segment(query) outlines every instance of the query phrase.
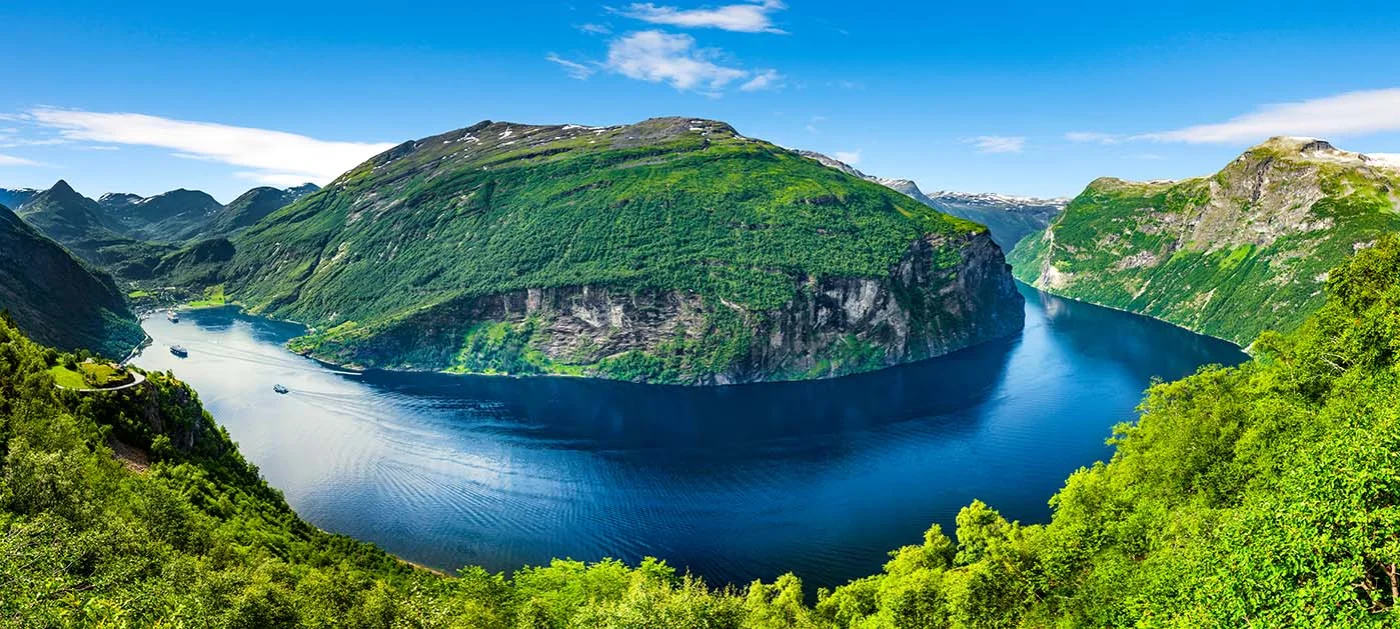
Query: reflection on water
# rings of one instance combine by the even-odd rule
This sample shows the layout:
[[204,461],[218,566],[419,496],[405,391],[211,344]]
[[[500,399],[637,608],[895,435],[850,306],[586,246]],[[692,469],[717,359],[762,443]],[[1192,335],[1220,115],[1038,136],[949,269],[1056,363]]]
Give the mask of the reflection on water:
[[[286,352],[281,344],[301,328],[220,309],[191,313],[176,325],[158,317],[144,322],[157,347],[136,361],[145,368],[171,370],[197,387],[207,407],[302,516],[322,528],[373,541],[411,560],[447,569],[473,563],[504,571],[557,556],[580,559],[660,557],[715,581],[741,583],[793,571],[813,585],[831,585],[878,570],[890,549],[912,542],[934,521],[950,530],[958,508],[979,497],[1015,520],[1044,521],[1049,513],[1046,501],[1071,471],[1110,454],[1103,444],[1113,423],[1128,420],[1151,377],[1178,378],[1207,363],[1236,363],[1245,357],[1234,346],[1148,319],[1045,295],[1023,286],[1028,317],[1023,335],[922,363],[831,381],[710,388],[661,387],[567,378],[504,378],[390,373],[346,374]],[[162,350],[173,343],[187,346],[191,355],[183,361]],[[271,391],[275,382],[292,389],[285,397]]]

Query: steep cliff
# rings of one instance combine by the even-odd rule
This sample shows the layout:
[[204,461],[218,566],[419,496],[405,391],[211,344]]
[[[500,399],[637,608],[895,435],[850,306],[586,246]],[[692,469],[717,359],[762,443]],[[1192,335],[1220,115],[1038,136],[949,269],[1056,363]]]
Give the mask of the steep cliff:
[[[347,324],[294,341],[293,348],[325,360],[354,366],[412,370],[443,366],[460,373],[557,373],[654,382],[697,384],[728,384],[769,380],[822,378],[856,373],[935,356],[1018,332],[1023,322],[1022,304],[999,251],[984,232],[957,237],[957,243],[935,236],[916,241],[885,277],[798,278],[795,298],[775,311],[752,311],[739,304],[690,292],[629,289],[590,285],[529,289],[466,299],[435,307],[374,327]],[[956,263],[937,257],[950,247],[958,253]]]
[[1017,331],[1023,307],[999,250],[979,225],[946,216],[883,187],[837,172],[714,121],[671,118],[618,127],[536,126],[488,122],[393,148],[233,238],[234,258],[204,282],[223,282],[229,295],[260,312],[307,321],[322,330],[293,344],[298,350],[336,362],[371,367],[517,373],[565,373],[648,381],[702,384],[832,376],[933,356]]
[[1113,179],[1095,180],[1044,233],[1024,239],[1010,256],[1019,278],[1042,289],[1075,298],[1146,314],[1245,345],[1266,329],[1291,330],[1321,305],[1327,271],[1383,235],[1400,229],[1400,168],[1388,161],[1336,149],[1325,141],[1299,138],[1275,138],[1246,152],[1214,176],[1171,182],[1136,183]]

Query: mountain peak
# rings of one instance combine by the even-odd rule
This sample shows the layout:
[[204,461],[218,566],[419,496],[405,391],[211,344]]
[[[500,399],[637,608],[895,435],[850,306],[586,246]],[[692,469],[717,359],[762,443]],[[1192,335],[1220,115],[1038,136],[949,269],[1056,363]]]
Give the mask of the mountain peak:
[[63,179],[59,179],[49,190],[50,193],[67,194],[77,194],[75,190]]

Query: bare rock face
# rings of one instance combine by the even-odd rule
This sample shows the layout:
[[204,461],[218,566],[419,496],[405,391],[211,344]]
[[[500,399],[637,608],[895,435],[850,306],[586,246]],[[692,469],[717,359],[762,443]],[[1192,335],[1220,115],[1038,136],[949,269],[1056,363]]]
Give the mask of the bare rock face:
[[[803,279],[796,299],[774,312],[752,312],[736,304],[676,291],[631,291],[599,286],[530,289],[452,303],[424,311],[362,341],[342,347],[323,342],[317,345],[316,356],[351,366],[411,370],[442,370],[470,361],[472,330],[485,325],[503,325],[505,331],[530,335],[530,346],[541,353],[546,371],[578,371],[583,375],[704,385],[834,377],[933,357],[1020,332],[1025,305],[1010,276],[1001,251],[984,231],[961,236],[953,243],[935,235],[915,241],[886,278],[840,277]],[[707,353],[705,340],[725,324],[742,326],[748,341],[734,353]],[[662,378],[618,372],[617,360],[634,354],[674,365]],[[505,362],[500,371],[519,373],[517,357],[491,357]],[[698,363],[718,358],[727,362],[718,369]],[[490,371],[478,362],[466,364],[464,371]],[[951,244],[958,256],[945,254]]]

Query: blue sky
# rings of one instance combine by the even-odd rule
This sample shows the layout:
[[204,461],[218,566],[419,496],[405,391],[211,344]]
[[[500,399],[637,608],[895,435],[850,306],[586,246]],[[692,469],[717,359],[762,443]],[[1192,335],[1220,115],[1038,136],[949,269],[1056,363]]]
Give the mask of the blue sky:
[[1361,152],[1400,153],[1400,9],[1381,3],[1313,2],[1295,9],[1279,3],[1010,3],[863,3],[780,0],[697,2],[689,0],[460,3],[425,9],[412,3],[197,3],[25,2],[0,4],[4,50],[0,75],[0,187],[46,187],[61,177],[91,197],[111,190],[151,194],[178,187],[205,189],[224,202],[253,185],[328,179],[383,147],[490,119],[529,123],[618,124],[666,114],[725,119],[746,135],[843,156],[873,175],[914,178],[922,188],[1072,196],[1098,175],[1151,180],[1214,172],[1246,147],[1273,134],[1320,136]]

